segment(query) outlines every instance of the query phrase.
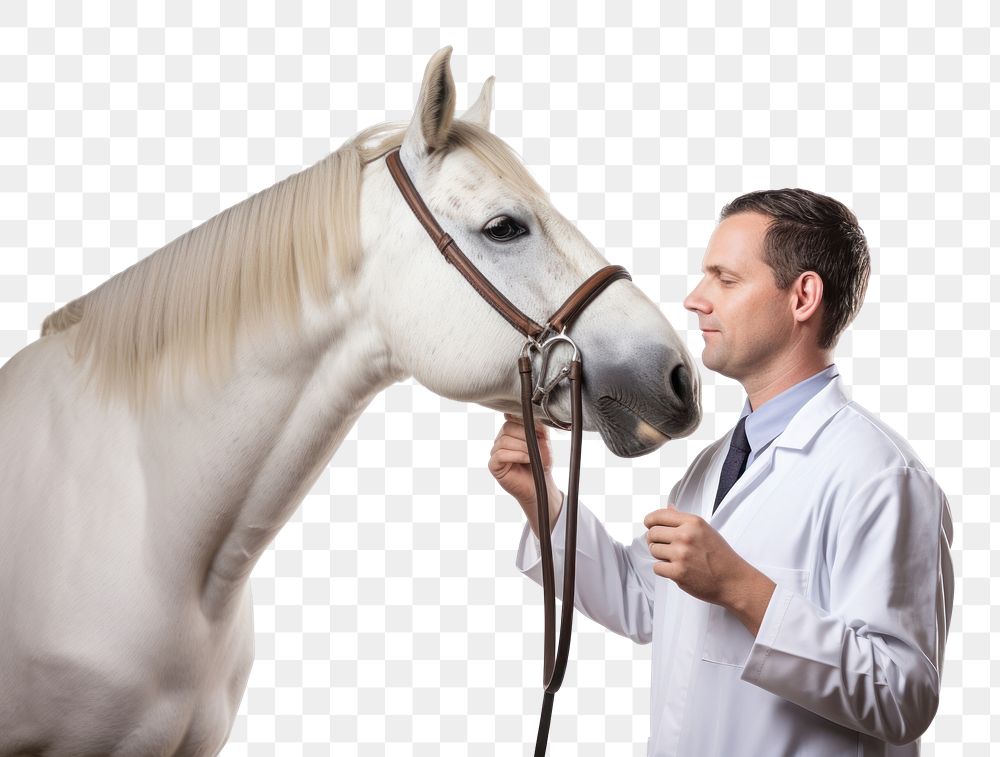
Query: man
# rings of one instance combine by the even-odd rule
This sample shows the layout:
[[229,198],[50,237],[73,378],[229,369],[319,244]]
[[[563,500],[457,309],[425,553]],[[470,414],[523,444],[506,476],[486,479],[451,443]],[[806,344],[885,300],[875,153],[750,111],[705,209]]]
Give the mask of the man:
[[[646,532],[627,546],[615,541],[582,502],[579,514],[576,607],[587,616],[638,643],[653,642],[650,756],[717,757],[918,755],[918,739],[933,719],[939,699],[944,646],[952,610],[951,515],[945,496],[904,439],[846,396],[831,355],[837,339],[861,307],[870,269],[867,244],[854,214],[836,200],[798,188],[744,194],[725,207],[703,257],[703,278],[683,303],[698,317],[704,343],[704,366],[741,382],[748,395],[736,429],[701,452],[669,494],[667,506],[645,516]],[[507,415],[488,464],[500,484],[519,501],[528,519],[515,562],[522,573],[541,584],[534,495],[522,424]],[[547,471],[557,590],[561,590],[565,518],[560,518],[562,497]],[[546,431],[537,427],[545,459],[550,460]]]

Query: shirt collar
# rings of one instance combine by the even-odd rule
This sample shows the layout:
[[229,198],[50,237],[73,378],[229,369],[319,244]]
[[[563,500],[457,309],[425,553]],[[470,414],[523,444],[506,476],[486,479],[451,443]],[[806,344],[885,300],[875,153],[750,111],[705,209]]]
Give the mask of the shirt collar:
[[745,430],[752,453],[756,453],[783,432],[792,418],[806,403],[839,374],[839,370],[834,363],[823,370],[783,391],[751,412],[749,398],[746,398],[740,418],[746,417]]

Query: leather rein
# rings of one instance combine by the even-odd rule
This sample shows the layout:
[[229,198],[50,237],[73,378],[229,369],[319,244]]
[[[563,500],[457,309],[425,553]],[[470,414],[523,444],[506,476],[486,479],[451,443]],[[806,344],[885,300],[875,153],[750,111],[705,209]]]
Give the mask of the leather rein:
[[[578,495],[582,441],[582,355],[566,331],[584,308],[614,280],[631,278],[626,269],[615,264],[603,267],[584,281],[542,326],[514,305],[481,273],[439,224],[418,193],[403,166],[398,147],[386,154],[387,166],[404,199],[446,260],[457,268],[477,292],[515,328],[527,338],[518,361],[521,384],[521,405],[537,502],[542,564],[544,614],[544,693],[534,757],[541,757],[545,754],[555,692],[559,689],[564,678],[571,639],[574,604]],[[535,434],[533,405],[538,405],[553,425],[571,432],[570,468],[566,505],[565,557],[561,620],[557,652],[555,634],[555,584],[547,490],[539,448]],[[571,419],[567,424],[554,417],[548,409],[549,394],[567,377],[570,384]],[[546,381],[550,352],[560,342],[566,342],[574,349],[571,360]],[[539,352],[542,360],[538,384],[533,384],[532,352]]]

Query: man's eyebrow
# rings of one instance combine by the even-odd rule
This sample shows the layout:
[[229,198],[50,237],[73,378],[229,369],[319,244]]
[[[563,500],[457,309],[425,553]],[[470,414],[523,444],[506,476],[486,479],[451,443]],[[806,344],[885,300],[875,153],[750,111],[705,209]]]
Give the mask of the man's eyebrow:
[[726,275],[738,277],[738,274],[730,269],[724,267],[717,264],[712,264],[707,266],[703,267],[703,271],[714,274],[717,276]]

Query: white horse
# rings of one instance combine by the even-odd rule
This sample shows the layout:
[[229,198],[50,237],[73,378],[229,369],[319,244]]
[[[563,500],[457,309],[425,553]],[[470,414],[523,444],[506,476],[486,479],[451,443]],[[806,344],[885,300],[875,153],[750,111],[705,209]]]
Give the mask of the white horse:
[[[489,131],[493,77],[488,78],[475,104],[457,120],[449,46],[431,57],[411,122],[369,127],[322,161],[221,213],[46,318],[41,338],[9,359],[0,375],[0,755],[213,755],[224,747],[253,662],[252,609],[248,578],[259,557],[304,497],[366,405],[382,389],[411,375],[438,395],[520,414],[517,358],[524,340],[441,256],[397,191],[381,156],[398,144],[407,170],[429,207],[474,263],[524,312],[543,319],[606,260],[553,206],[510,149]],[[599,431],[611,451],[626,456],[642,454],[696,427],[700,417],[697,370],[659,309],[629,281],[617,281],[585,310],[571,329],[584,357],[584,428]],[[568,390],[560,388],[551,406],[568,418]]]

